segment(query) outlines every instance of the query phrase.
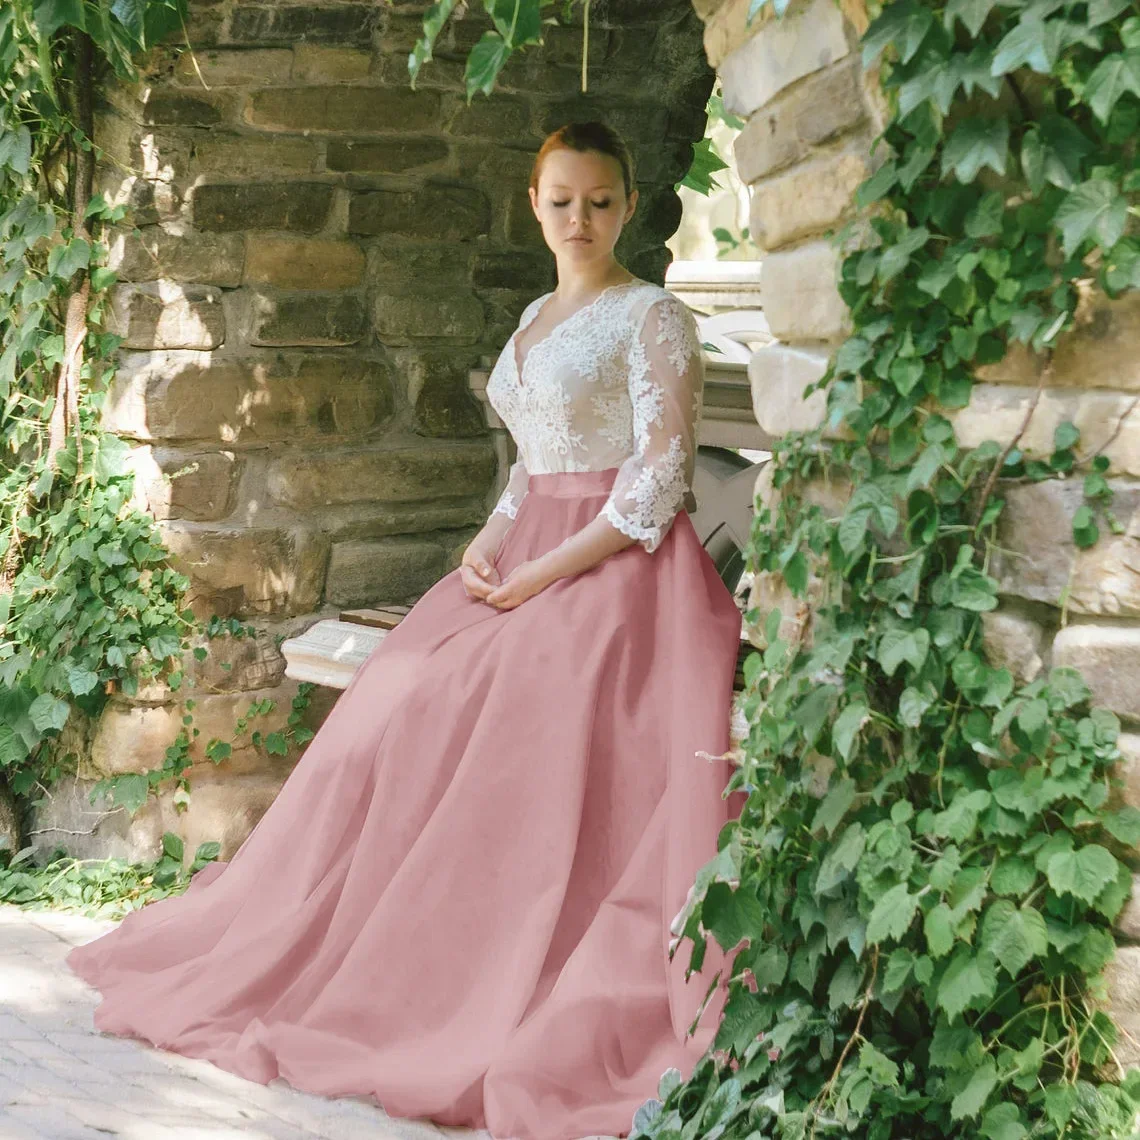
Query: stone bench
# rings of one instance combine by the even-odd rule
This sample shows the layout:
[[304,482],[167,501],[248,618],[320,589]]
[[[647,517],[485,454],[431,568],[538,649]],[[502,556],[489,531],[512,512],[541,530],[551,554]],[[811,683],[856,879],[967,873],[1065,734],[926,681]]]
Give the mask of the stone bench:
[[[281,650],[287,662],[285,675],[290,678],[342,689],[346,688],[356,671],[369,655],[410,610],[409,606],[389,606],[378,608],[363,608],[342,611],[338,618],[319,620],[300,634],[283,641]],[[748,732],[747,724],[737,706],[737,697],[744,687],[743,661],[752,648],[744,633],[742,622],[741,644],[738,654],[732,707],[729,711],[731,745],[735,748]]]

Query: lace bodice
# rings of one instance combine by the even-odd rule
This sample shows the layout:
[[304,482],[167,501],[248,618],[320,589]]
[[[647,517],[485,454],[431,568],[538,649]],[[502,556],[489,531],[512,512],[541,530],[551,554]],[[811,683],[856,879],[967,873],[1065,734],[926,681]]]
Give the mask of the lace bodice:
[[684,303],[660,286],[636,279],[607,287],[593,301],[575,311],[527,350],[520,373],[516,340],[554,293],[546,293],[528,304],[488,378],[487,398],[516,441],[518,456],[494,511],[514,518],[526,490],[529,474],[620,469],[601,515],[651,553],[660,545],[679,509],[694,507],[691,489],[704,379],[701,344],[695,318]]

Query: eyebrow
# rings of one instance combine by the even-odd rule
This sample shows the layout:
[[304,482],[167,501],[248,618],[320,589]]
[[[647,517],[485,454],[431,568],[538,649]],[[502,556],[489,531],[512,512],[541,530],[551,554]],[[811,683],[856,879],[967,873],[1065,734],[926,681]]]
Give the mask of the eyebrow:
[[[598,189],[613,189],[615,184],[600,184],[591,188],[591,190]],[[565,184],[551,184],[551,188],[558,188],[571,189],[573,188]]]

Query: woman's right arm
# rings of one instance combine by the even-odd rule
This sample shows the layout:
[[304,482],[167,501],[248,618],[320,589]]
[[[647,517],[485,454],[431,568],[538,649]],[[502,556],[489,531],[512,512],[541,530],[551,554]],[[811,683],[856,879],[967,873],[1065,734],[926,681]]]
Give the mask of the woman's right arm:
[[488,563],[493,561],[517,513],[518,507],[526,493],[529,475],[522,461],[518,460],[511,466],[507,484],[482,529],[472,540],[464,554],[463,561],[472,566],[487,580],[492,580],[482,573],[481,565],[491,568]]

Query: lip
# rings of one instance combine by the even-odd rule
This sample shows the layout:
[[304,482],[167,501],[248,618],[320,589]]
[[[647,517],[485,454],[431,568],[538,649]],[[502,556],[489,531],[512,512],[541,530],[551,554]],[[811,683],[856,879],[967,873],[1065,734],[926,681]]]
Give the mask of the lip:
[[568,242],[577,243],[588,244],[592,242],[592,239],[587,237],[574,237],[567,239]]

